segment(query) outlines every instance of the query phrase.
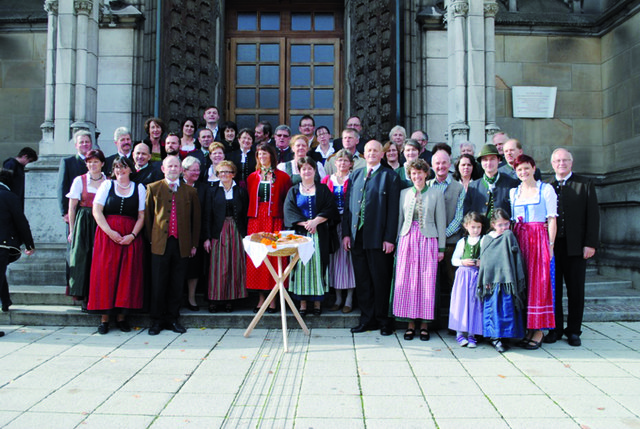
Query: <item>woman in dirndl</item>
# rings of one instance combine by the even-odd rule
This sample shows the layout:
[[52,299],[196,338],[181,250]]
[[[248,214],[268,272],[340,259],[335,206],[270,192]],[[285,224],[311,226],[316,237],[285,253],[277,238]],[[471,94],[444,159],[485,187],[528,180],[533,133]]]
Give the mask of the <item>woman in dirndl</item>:
[[[256,171],[250,174],[247,179],[247,188],[249,196],[248,222],[247,233],[252,234],[258,232],[278,232],[282,230],[283,220],[283,207],[285,198],[292,183],[288,174],[275,168],[277,161],[277,157],[274,147],[266,143],[261,143],[256,146]],[[276,284],[265,264],[260,265],[257,269],[247,255],[247,289],[259,290],[259,298],[258,305],[254,308],[254,312],[258,312],[267,297],[265,291],[270,291]],[[268,313],[276,313],[276,302],[274,299],[267,310]],[[270,257],[273,265],[277,264],[277,257]]]
[[203,222],[204,249],[210,256],[207,295],[209,302],[209,312],[214,313],[219,311],[219,304],[224,303],[226,312],[233,312],[233,301],[247,297],[246,282],[246,259],[242,239],[247,233],[247,211],[249,200],[248,195],[245,189],[237,185],[233,179],[237,171],[236,167],[233,162],[224,160],[217,164],[215,173],[220,180],[208,187],[205,196]]
[[[342,246],[338,245],[335,250],[330,256],[329,271],[329,285],[335,289],[336,295],[336,300],[330,311],[338,311],[342,306],[342,312],[346,314],[351,312],[353,308],[353,293],[355,289],[355,276],[350,252],[347,252]],[[328,189],[332,192],[338,211],[342,217],[345,205],[345,195],[348,187],[350,170],[353,166],[353,155],[345,149],[341,149],[334,156],[335,173],[322,179],[322,183],[327,185]],[[336,232],[338,237],[342,237],[341,230],[341,221],[336,224]],[[343,291],[346,291],[346,297],[343,304]]]
[[534,350],[539,348],[544,337],[542,329],[555,329],[552,256],[553,252],[553,245],[557,229],[557,196],[553,187],[549,184],[534,180],[534,176],[536,165],[533,158],[524,154],[517,157],[514,163],[516,173],[521,181],[519,186],[510,190],[510,199],[512,206],[512,220],[515,221],[514,232],[520,246],[526,268],[527,292],[527,321],[526,326],[528,331],[525,338],[518,344],[526,349]]
[[77,301],[82,301],[82,307],[85,312],[89,294],[90,274],[96,227],[96,223],[92,213],[93,201],[99,187],[107,179],[102,171],[105,161],[104,153],[99,150],[91,150],[86,154],[85,161],[88,170],[86,174],[76,177],[73,181],[69,192],[66,196],[69,200],[69,232],[68,240],[70,244],[69,261],[69,282],[68,295]]
[[97,224],[94,246],[93,261],[91,268],[89,301],[87,307],[90,313],[101,314],[101,322],[98,328],[100,334],[109,333],[109,323],[111,316],[116,315],[116,325],[123,333],[131,330],[125,316],[129,310],[143,308],[143,242],[140,234],[144,224],[144,213],[146,194],[145,186],[129,180],[134,167],[133,162],[125,156],[119,156],[114,159],[112,166],[112,180],[105,181],[98,190],[94,199],[93,214]]
[[416,321],[420,319],[420,340],[429,341],[428,322],[435,319],[437,265],[444,257],[446,234],[446,218],[444,197],[441,191],[427,187],[426,180],[430,171],[429,165],[421,158],[407,164],[407,170],[412,182],[413,186],[402,191],[400,196],[399,235],[392,300],[390,307],[393,315],[399,320],[409,322],[404,336],[404,340],[411,340],[415,337]]
[[289,289],[296,299],[300,300],[300,314],[304,317],[307,313],[307,301],[314,302],[313,315],[321,316],[321,304],[328,289],[327,270],[329,265],[330,231],[329,225],[338,221],[339,215],[332,193],[326,186],[314,180],[317,170],[317,164],[310,155],[298,159],[297,168],[301,178],[301,182],[289,190],[287,196],[284,207],[284,221],[285,227],[294,229],[297,234],[308,236],[313,239],[315,250],[311,259],[305,264],[301,262],[296,265],[293,271],[291,284]]

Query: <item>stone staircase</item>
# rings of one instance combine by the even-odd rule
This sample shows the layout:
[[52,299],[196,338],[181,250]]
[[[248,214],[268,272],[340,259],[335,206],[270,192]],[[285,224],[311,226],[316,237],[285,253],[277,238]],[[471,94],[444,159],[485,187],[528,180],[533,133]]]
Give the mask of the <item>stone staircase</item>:
[[[82,312],[80,306],[65,295],[64,276],[64,263],[48,260],[47,251],[41,247],[39,250],[41,259],[12,265],[9,280],[13,304],[9,313],[0,313],[0,325],[18,325],[97,326],[99,319],[97,315],[92,315]],[[584,321],[589,322],[600,321],[640,321],[640,291],[632,288],[632,282],[598,274],[596,268],[589,268],[587,274],[587,292]],[[188,328],[246,328],[255,315],[251,310],[257,300],[255,296],[239,301],[233,313],[208,313],[206,304],[202,296],[197,296],[200,303],[200,312],[193,312],[185,309],[181,311],[181,322]],[[341,312],[332,312],[325,309],[320,317],[309,315],[304,320],[310,328],[348,328],[357,325],[359,314],[358,310],[346,315]],[[276,328],[281,326],[280,313],[266,314],[257,326],[263,328]],[[134,314],[129,317],[133,326],[146,327],[150,324],[147,314]],[[41,279],[57,280],[54,284],[47,286],[29,286],[20,280]],[[289,328],[298,328],[297,322],[289,311],[288,324]],[[333,302],[330,296],[325,303],[326,308]]]

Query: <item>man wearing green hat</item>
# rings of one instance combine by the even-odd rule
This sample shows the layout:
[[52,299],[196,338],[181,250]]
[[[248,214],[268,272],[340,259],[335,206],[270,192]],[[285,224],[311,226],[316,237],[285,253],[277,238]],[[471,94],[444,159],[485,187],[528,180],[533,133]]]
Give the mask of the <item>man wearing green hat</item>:
[[519,181],[508,176],[498,172],[498,165],[500,161],[499,153],[495,145],[491,144],[485,144],[482,148],[477,158],[483,168],[485,173],[482,178],[474,181],[470,183],[465,197],[463,210],[465,214],[472,211],[479,213],[489,218],[495,208],[501,208],[505,210],[510,214],[511,210],[509,199],[509,190],[518,186]]

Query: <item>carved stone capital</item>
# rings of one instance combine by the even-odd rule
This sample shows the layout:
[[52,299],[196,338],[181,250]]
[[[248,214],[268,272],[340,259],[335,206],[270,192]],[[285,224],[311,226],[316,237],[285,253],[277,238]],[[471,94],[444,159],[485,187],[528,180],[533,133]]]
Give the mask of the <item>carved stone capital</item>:
[[50,15],[57,15],[58,11],[58,0],[46,0],[44,3],[44,10]]
[[466,138],[468,135],[469,129],[470,129],[468,125],[464,123],[458,122],[450,125],[450,130],[452,138],[455,139],[461,136]]
[[499,10],[499,8],[497,2],[493,1],[486,1],[484,4],[484,16],[490,18],[491,18],[495,17]]
[[89,0],[74,0],[74,8],[77,14],[84,14],[89,15],[91,12],[93,8],[93,1]]
[[463,17],[467,15],[469,10],[469,5],[467,0],[455,0],[448,6],[454,17]]

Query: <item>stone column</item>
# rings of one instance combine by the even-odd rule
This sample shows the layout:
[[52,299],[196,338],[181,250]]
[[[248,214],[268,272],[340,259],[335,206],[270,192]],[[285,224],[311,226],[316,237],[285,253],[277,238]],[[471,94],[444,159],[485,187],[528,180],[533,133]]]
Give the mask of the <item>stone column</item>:
[[467,123],[470,129],[468,140],[477,145],[483,143],[485,136],[485,114],[486,110],[485,101],[485,34],[483,0],[469,0],[469,10],[467,18],[467,109]]
[[447,31],[449,56],[448,61],[448,90],[449,94],[448,98],[449,136],[449,144],[453,147],[456,141],[467,140],[468,125],[466,124],[467,116],[466,85],[465,66],[466,52],[465,35],[466,17],[469,10],[469,5],[467,0],[452,0],[447,7],[448,33]]
[[80,129],[90,130],[89,124],[86,123],[87,93],[87,67],[89,28],[89,16],[93,8],[93,4],[91,0],[74,0],[74,7],[77,17],[76,47],[75,82],[75,97],[74,116],[75,122],[71,124],[73,134]]
[[490,142],[493,136],[499,129],[496,123],[495,88],[495,17],[498,11],[498,5],[496,1],[492,0],[485,0],[484,5],[484,29],[485,51],[485,92],[486,108],[485,142]]
[[40,143],[40,151],[42,152],[44,146],[53,144],[54,134],[55,81],[55,75],[54,71],[55,59],[55,47],[57,28],[58,0],[46,0],[44,4],[44,8],[48,15],[47,42],[46,67],[45,74],[45,120],[41,126],[42,134],[42,139]]

